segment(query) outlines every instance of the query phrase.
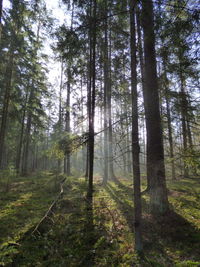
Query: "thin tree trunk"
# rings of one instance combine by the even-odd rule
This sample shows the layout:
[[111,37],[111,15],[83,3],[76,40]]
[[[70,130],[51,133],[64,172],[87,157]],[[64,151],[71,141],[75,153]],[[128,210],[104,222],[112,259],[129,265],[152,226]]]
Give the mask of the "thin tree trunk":
[[172,179],[175,180],[176,178],[175,170],[174,155],[174,146],[173,142],[172,127],[171,116],[170,105],[170,101],[168,93],[168,82],[167,75],[165,67],[166,63],[164,57],[163,59],[164,73],[165,85],[164,83],[165,89],[165,97],[167,113],[167,117],[168,133],[169,141],[170,157],[171,169]]
[[2,18],[3,4],[3,0],[0,0],[0,42],[1,44],[1,40],[2,28]]
[[[142,42],[141,32],[140,17],[140,12],[138,9],[136,15],[137,25],[138,43],[139,60],[140,64],[141,75],[142,85],[142,89],[144,102],[145,118],[145,129],[147,126],[147,116],[146,118],[147,110],[147,98],[145,86],[146,86],[145,80],[144,69],[144,60]],[[150,188],[150,175],[151,171],[150,166],[150,156],[147,152],[146,159],[146,163],[147,167],[146,173],[147,171],[147,188],[145,191],[149,192]],[[148,145],[148,139],[147,137],[146,146],[144,149],[144,153],[146,153]]]
[[106,184],[108,180],[109,169],[108,168],[108,81],[109,77],[108,72],[108,32],[107,13],[107,0],[105,2],[105,23],[104,28],[105,26],[104,33],[104,62],[103,70],[104,68],[104,170],[103,183]]
[[[24,176],[28,174],[28,168],[29,152],[30,140],[32,121],[32,114],[31,110],[28,112],[27,119],[26,133],[25,140],[24,151],[23,155],[22,170],[22,175],[24,175]],[[30,109],[32,107],[32,103],[34,96],[34,90],[33,83],[34,83],[32,80],[31,89],[31,90],[28,103]]]
[[[67,134],[67,137],[70,138],[70,102],[71,86],[71,71],[68,66],[68,70],[67,72],[68,76],[67,89],[67,93],[66,110],[66,125],[65,129]],[[71,174],[71,165],[70,152],[67,152],[66,156],[65,154],[65,167],[64,171],[69,177]]]
[[185,178],[188,177],[189,173],[188,172],[188,168],[185,162],[185,158],[187,151],[188,147],[187,138],[187,127],[186,123],[187,109],[187,103],[185,90],[184,85],[184,80],[182,72],[182,68],[180,64],[180,73],[181,91],[181,104],[180,102],[181,108],[181,114],[182,132],[183,144],[184,160],[183,164],[184,168],[184,176]]
[[113,162],[113,135],[112,118],[112,109],[111,100],[112,96],[111,77],[111,28],[110,30],[110,34],[109,41],[110,39],[109,46],[108,63],[108,100],[108,127],[109,125],[108,133],[109,151],[109,173],[110,179],[115,179],[114,169]]
[[174,146],[173,142],[172,129],[171,117],[170,106],[169,98],[166,94],[165,98],[166,96],[166,100],[167,116],[168,133],[169,140],[170,156],[171,169],[172,179],[175,180],[176,178],[175,170],[174,155],[174,149],[173,145]]
[[[90,85],[88,97],[89,99],[88,103],[89,111],[89,138],[88,142],[89,148],[89,162],[88,189],[88,193],[87,195],[91,202],[92,202],[93,192],[93,176],[94,156],[94,127],[95,107],[95,93],[96,85],[95,87],[96,77],[96,26],[96,0],[94,0],[93,5],[93,10],[91,18],[93,18],[91,27],[90,36],[90,58],[91,66],[90,71],[91,69],[90,76]],[[91,2],[91,8],[92,6],[92,0]]]
[[[27,100],[28,96],[28,91],[26,94],[25,103],[23,109],[22,119],[21,124],[20,139],[19,142],[17,155],[16,160],[16,169],[18,175],[20,172],[21,164],[22,150],[24,134],[25,119],[26,111]],[[28,86],[29,88],[29,85]]]
[[132,171],[131,164],[132,166],[131,159],[131,154],[130,150],[131,152],[130,145],[130,140],[131,142],[130,138],[129,133],[130,132],[129,125],[128,117],[126,115],[126,120],[127,130],[126,135],[127,139],[126,140],[128,152],[127,150],[127,172],[130,174]]
[[[84,172],[85,168],[85,164],[86,152],[87,154],[86,150],[87,148],[86,146],[82,146],[82,172]],[[81,111],[82,121],[84,117],[83,112],[84,107],[83,100],[83,78],[81,75],[81,101],[82,105],[81,107]],[[81,130],[83,134],[84,130],[83,121],[81,124]]]
[[192,151],[193,147],[193,141],[192,136],[191,129],[188,116],[187,117],[187,127],[188,139],[189,147]]
[[30,137],[32,121],[32,115],[30,111],[28,114],[27,122],[26,133],[25,142],[24,153],[22,169],[22,175],[24,176],[28,174],[28,167],[29,153]]
[[130,33],[131,67],[131,83],[132,105],[132,148],[133,166],[134,188],[134,216],[135,244],[135,248],[137,252],[141,252],[143,248],[142,239],[141,223],[142,209],[141,202],[140,181],[140,164],[139,157],[140,149],[139,145],[138,118],[138,105],[137,82],[137,73],[136,68],[137,70],[136,49],[136,44],[135,21],[135,6],[134,8],[135,2],[130,0]]
[[[71,69],[71,65],[69,61],[68,65],[67,74],[68,78],[67,85],[67,93],[66,110],[66,123],[65,128],[67,135],[68,138],[70,138],[70,131],[71,133],[70,126],[70,104],[71,86],[72,76]],[[70,152],[67,152],[65,156],[64,163],[64,173],[68,174],[67,175],[67,176],[71,176],[71,159]],[[71,22],[71,31],[73,30],[74,14],[74,1],[72,4]]]
[[[101,71],[101,80],[100,93],[101,97],[100,102],[101,100],[102,105],[100,105],[100,112],[99,117],[100,129],[103,130],[104,128],[104,109],[103,105],[104,101],[104,92],[103,75],[103,68],[101,63],[100,67]],[[103,131],[100,135],[100,158],[101,156],[100,163],[100,173],[104,178],[104,133]],[[102,169],[103,171],[103,172],[101,171]],[[103,182],[104,184],[104,181]]]

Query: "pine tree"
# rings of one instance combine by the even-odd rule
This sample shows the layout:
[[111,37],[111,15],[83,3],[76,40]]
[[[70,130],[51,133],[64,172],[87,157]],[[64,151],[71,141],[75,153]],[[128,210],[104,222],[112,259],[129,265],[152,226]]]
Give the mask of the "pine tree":
[[146,98],[145,102],[146,106],[145,114],[146,118],[147,136],[147,154],[149,157],[149,161],[147,162],[149,170],[150,194],[150,206],[152,213],[157,213],[164,214],[168,209],[168,202],[165,175],[164,156],[163,139],[161,123],[160,111],[159,106],[158,85],[156,67],[155,43],[155,39],[153,19],[153,6],[152,1],[147,2],[142,0],[142,23],[144,34],[144,72],[145,92]]

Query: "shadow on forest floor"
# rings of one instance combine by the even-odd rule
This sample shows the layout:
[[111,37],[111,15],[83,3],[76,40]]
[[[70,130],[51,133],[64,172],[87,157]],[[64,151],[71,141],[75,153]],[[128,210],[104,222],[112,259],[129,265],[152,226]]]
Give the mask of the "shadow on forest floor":
[[[61,267],[70,266],[96,266],[95,263],[96,258],[102,256],[103,251],[108,248],[108,244],[106,238],[102,238],[102,236],[108,236],[109,234],[101,221],[101,227],[97,227],[96,221],[100,221],[95,212],[92,203],[85,198],[84,194],[86,191],[86,186],[84,182],[73,181],[73,183],[70,187],[70,191],[66,189],[63,199],[60,200],[58,204],[55,212],[52,216],[49,221],[47,221],[41,231],[33,236],[30,235],[22,241],[19,250],[19,252],[14,259],[12,266],[27,266],[31,262],[33,266],[57,266]],[[101,242],[98,242],[99,238]]]
[[[178,260],[185,261],[200,261],[199,244],[200,246],[200,231],[190,222],[174,211],[173,206],[172,206],[170,211],[164,216],[156,218],[149,214],[148,209],[148,201],[142,197],[143,219],[143,230],[144,250],[146,257],[154,255],[158,262],[167,261],[163,263],[166,266],[173,266],[174,262]],[[133,190],[128,184],[127,186],[122,182],[115,178],[114,183],[108,183],[105,189],[116,203],[122,214],[126,220],[131,232],[134,228],[134,223],[133,206],[131,202],[133,201]],[[181,200],[185,206],[185,204],[194,206],[196,202],[182,198]],[[156,262],[148,264],[156,264]],[[152,265],[156,267],[160,265]],[[189,183],[184,182],[188,185]]]
[[[83,178],[74,178],[65,183],[63,198],[58,203],[55,210],[40,230],[36,235],[31,235],[30,231],[21,239],[14,243],[9,244],[3,252],[3,263],[11,262],[11,265],[4,266],[57,266],[61,267],[70,266],[138,266],[142,267],[157,266],[198,266],[200,263],[199,255],[200,233],[191,222],[196,222],[196,219],[192,220],[190,216],[194,216],[198,217],[198,191],[197,184],[193,184],[195,190],[191,189],[189,183],[176,182],[170,188],[170,201],[178,213],[172,210],[164,217],[155,218],[150,215],[148,211],[148,196],[142,196],[143,216],[144,257],[138,258],[133,248],[134,222],[133,191],[131,181],[126,179],[122,180],[116,179],[103,187],[97,184],[94,193],[93,205],[86,200],[85,195],[87,191],[87,184]],[[23,213],[22,219],[29,218],[30,212],[34,215],[32,219],[38,221],[48,206],[51,195],[57,193],[52,191],[55,184],[53,179],[52,182],[45,184],[43,189],[40,183],[35,185],[31,195],[22,196],[30,190],[29,186],[19,193],[19,200],[16,205],[8,200],[9,213],[16,222],[20,222],[18,214]],[[39,206],[43,210],[42,214],[37,209],[40,202],[43,202],[44,198],[46,202],[44,206]],[[34,214],[30,211],[30,203],[34,204]],[[1,220],[8,220],[10,217],[5,213]],[[185,184],[184,193],[178,189],[182,189]],[[181,264],[186,262],[186,265],[177,265],[176,262]],[[21,228],[24,229],[24,224],[21,224]]]

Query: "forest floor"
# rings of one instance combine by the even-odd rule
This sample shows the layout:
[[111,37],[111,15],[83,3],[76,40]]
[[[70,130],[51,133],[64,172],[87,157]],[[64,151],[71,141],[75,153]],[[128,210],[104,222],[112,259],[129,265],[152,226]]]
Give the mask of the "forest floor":
[[131,179],[117,179],[109,183],[104,188],[101,184],[101,179],[96,176],[93,208],[92,210],[85,197],[86,187],[85,178],[67,177],[64,187],[64,193],[53,210],[36,231],[32,233],[35,227],[44,215],[59,192],[61,179],[63,181],[63,176],[53,175],[49,173],[44,173],[39,175],[23,178],[13,178],[9,181],[1,180],[0,205],[1,209],[0,218],[0,266],[47,266],[58,267],[85,266],[89,267],[98,266],[148,266],[170,266],[200,266],[200,179],[184,179],[168,182],[171,211],[168,215],[155,220],[148,212],[148,196],[142,196],[143,214],[143,226],[144,254],[138,257],[134,252],[133,213],[133,187]]

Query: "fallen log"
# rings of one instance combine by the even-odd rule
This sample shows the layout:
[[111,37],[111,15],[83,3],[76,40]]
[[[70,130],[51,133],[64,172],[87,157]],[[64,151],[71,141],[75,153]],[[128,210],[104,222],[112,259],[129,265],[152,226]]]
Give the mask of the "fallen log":
[[60,186],[60,191],[55,200],[54,200],[45,214],[41,219],[32,232],[31,235],[35,234],[36,232],[39,233],[40,233],[40,230],[39,229],[45,220],[49,219],[49,220],[53,221],[50,217],[50,216],[48,215],[53,214],[53,210],[58,201],[62,196],[64,191],[63,188],[63,186],[66,180],[66,178],[65,178],[61,181]]

